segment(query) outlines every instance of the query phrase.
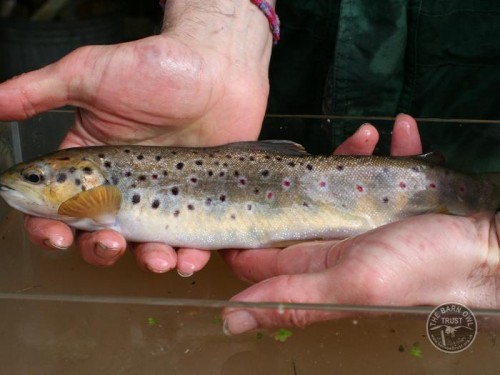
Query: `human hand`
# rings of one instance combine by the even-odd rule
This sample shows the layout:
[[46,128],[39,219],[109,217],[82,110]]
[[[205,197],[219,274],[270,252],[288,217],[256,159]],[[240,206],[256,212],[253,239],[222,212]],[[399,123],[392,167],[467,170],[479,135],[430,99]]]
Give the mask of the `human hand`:
[[[74,124],[60,148],[109,144],[183,145],[197,146],[223,144],[234,141],[257,139],[267,103],[268,89],[268,69],[272,40],[267,21],[256,7],[247,0],[170,0],[167,6],[164,29],[161,35],[123,44],[80,48],[54,64],[40,70],[22,75],[0,85],[0,118],[7,120],[24,119],[47,110],[69,104],[78,106]],[[140,265],[154,272],[163,272],[176,267],[181,274],[188,275],[202,268],[209,258],[209,252],[192,249],[182,249],[177,251],[166,245],[155,243],[136,245],[134,251]],[[80,233],[76,239],[84,259],[95,265],[111,265],[125,252],[126,242],[118,233],[108,230],[91,233]],[[25,226],[32,241],[41,246],[53,248],[68,248],[73,241],[73,235],[69,227],[60,222],[27,216]]]
[[[495,288],[500,280],[499,263],[500,239],[500,218],[492,213],[484,213],[468,217],[460,217],[433,214],[414,217],[388,225],[344,241],[311,242],[295,245],[284,249],[234,250],[225,252],[225,258],[239,277],[255,284],[232,298],[234,301],[350,304],[355,305],[408,305],[437,304],[451,300],[478,307],[500,307],[500,291]],[[262,327],[274,327],[291,325],[302,326],[318,321],[339,317],[340,313],[309,310],[287,310],[280,312],[271,310],[243,309],[226,309],[224,313],[225,326],[228,332],[235,334]],[[395,123],[391,153],[399,155],[421,153],[416,123],[408,116],[400,114]],[[336,150],[346,153],[370,154],[378,138],[370,125],[360,129],[366,136],[355,135]]]

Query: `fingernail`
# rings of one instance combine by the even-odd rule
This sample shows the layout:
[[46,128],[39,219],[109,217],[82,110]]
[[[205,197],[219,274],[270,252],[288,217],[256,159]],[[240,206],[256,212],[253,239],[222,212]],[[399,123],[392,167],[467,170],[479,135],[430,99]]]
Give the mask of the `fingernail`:
[[159,258],[158,259],[154,259],[147,262],[146,266],[149,271],[156,273],[164,273],[168,271],[172,268],[169,263],[169,262],[163,259]]
[[45,239],[43,242],[45,246],[56,249],[63,250],[65,250],[69,247],[67,246],[63,245],[64,241],[63,237],[57,236],[56,237]]
[[258,328],[258,323],[254,316],[247,311],[242,310],[231,313],[227,316],[223,323],[223,331],[225,335],[229,336],[246,332],[253,330]]
[[189,277],[193,275],[195,271],[195,266],[191,263],[187,262],[183,262],[179,264],[177,268],[177,273],[182,277]]
[[114,259],[117,256],[120,249],[118,244],[114,242],[105,243],[101,242],[98,242],[95,246],[95,252],[97,256],[103,259],[108,260]]

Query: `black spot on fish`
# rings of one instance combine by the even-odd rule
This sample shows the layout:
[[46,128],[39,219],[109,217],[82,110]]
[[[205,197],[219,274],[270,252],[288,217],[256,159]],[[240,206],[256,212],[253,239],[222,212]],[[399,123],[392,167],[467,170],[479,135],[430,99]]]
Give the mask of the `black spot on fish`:
[[245,186],[246,184],[246,180],[245,178],[241,178],[240,180],[239,178],[239,183],[241,186]]
[[107,161],[104,163],[105,168],[106,167],[107,168],[111,168],[111,162]]
[[198,183],[198,179],[196,177],[192,177],[191,179],[190,177],[190,182],[194,184],[197,184]]
[[144,155],[140,154],[137,156],[138,161],[139,160],[143,160],[144,159]]
[[389,198],[387,197],[385,197],[382,199],[383,203],[388,203],[389,202]]
[[268,177],[269,175],[269,171],[267,170],[262,170],[261,172],[261,176],[264,177]]
[[210,153],[209,156],[210,158],[214,158],[216,156],[212,153]]
[[113,176],[112,179],[113,186],[114,184],[115,186],[118,185],[119,181],[119,179],[115,176]]
[[206,205],[209,206],[212,204],[212,200],[211,198],[207,198],[205,202]]
[[250,204],[247,205],[247,210],[250,211],[252,210],[252,205]]
[[175,151],[171,151],[172,156],[173,155],[177,155],[177,152]]
[[389,168],[385,167],[383,168],[382,169],[383,173],[389,173]]
[[84,173],[88,175],[91,175],[93,173],[92,168],[88,167],[84,167],[83,170]]
[[82,185],[81,188],[82,191],[86,191],[87,190],[86,186]]
[[203,161],[202,160],[199,160],[195,161],[195,164],[198,166],[202,166],[203,165]]
[[141,198],[139,194],[134,194],[132,197],[132,202],[133,204],[137,204],[140,203]]
[[166,176],[164,177],[168,176],[168,171],[164,170],[163,172],[163,176]]
[[139,181],[145,181],[146,180],[146,176],[144,175],[140,175],[138,178]]
[[157,155],[155,158],[156,161],[159,161],[163,158],[159,155]]
[[73,174],[76,170],[76,168],[75,167],[70,167],[69,172],[69,173]]
[[255,157],[254,156],[250,156],[249,159],[249,160],[253,162],[254,160],[255,162]]
[[176,164],[176,169],[181,170],[184,168],[184,163],[180,162]]
[[194,205],[190,204],[188,204],[187,207],[189,210],[194,210],[195,209]]
[[177,195],[179,194],[179,190],[178,187],[172,187],[171,189],[171,193],[176,196]]
[[155,199],[152,203],[151,207],[154,209],[157,209],[160,205],[160,201],[157,199]]
[[64,183],[67,179],[67,175],[64,173],[59,173],[58,175],[57,173],[56,181],[59,183]]
[[225,174],[224,170],[223,172],[222,170],[219,174],[220,177],[223,177]]
[[71,159],[68,157],[60,157],[62,158],[58,158],[57,160],[62,161],[67,161]]
[[208,170],[207,173],[209,177],[212,177],[214,173],[213,172],[212,170]]
[[228,167],[228,163],[223,163],[223,165],[222,163],[223,167],[227,168]]
[[339,165],[335,168],[339,171],[340,171],[344,170],[344,166],[343,165]]
[[237,170],[234,171],[234,176],[237,177],[239,176],[239,171]]
[[130,188],[134,189],[138,186],[134,183],[130,185]]
[[282,161],[282,157],[278,156],[277,158],[276,156],[276,161]]
[[296,163],[294,162],[290,162],[287,164],[291,167],[295,167],[296,165]]
[[254,193],[257,194],[261,193],[260,192],[260,190],[256,188],[255,190],[254,188]]
[[306,167],[310,172],[313,168],[313,166],[311,164],[307,164]]
[[220,162],[219,161],[215,161],[214,164],[214,165],[219,166],[220,164]]
[[243,157],[239,157],[239,160],[243,162],[244,160],[245,162],[245,158]]
[[420,168],[417,166],[415,166],[411,168],[413,170],[411,171],[418,172],[420,171]]
[[153,180],[157,180],[158,178],[158,174],[154,173],[156,174],[152,174],[151,177]]
[[173,214],[175,216],[173,217],[178,217],[180,214],[180,210],[175,210]]
[[227,154],[226,157],[227,159],[231,159],[232,157],[232,155]]
[[264,158],[268,160],[272,158],[268,155],[265,155]]
[[128,172],[125,172],[124,176],[126,177],[130,177],[132,173],[130,171],[126,171]]
[[130,149],[125,149],[124,152],[128,154],[129,152],[130,154]]
[[78,179],[74,179],[76,180],[74,181],[76,186],[80,186],[81,184],[81,180],[77,178]]
[[233,221],[234,220],[236,219],[236,215],[235,214],[231,214],[230,217]]
[[302,206],[303,204],[303,207],[309,208],[309,204],[307,202],[303,202]]
[[104,159],[105,158],[105,154],[101,153],[99,153],[98,156],[99,158]]
[[221,202],[225,202],[226,198],[226,196],[224,195],[220,195],[219,199],[220,199]]

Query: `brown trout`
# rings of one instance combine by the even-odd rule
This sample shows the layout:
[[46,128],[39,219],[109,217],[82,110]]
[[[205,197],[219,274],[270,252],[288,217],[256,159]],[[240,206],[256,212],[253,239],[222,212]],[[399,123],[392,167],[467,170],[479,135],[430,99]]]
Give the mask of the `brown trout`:
[[0,193],[9,205],[27,214],[60,220],[76,228],[91,231],[108,228],[122,233],[127,240],[137,242],[163,242],[173,246],[207,249],[238,248],[259,248],[285,245],[297,241],[346,238],[410,216],[433,212],[461,215],[498,209],[500,205],[500,188],[487,178],[455,172],[417,157],[397,158],[370,156],[317,156],[306,153],[301,146],[287,141],[237,142],[219,147],[199,148],[180,148],[137,146],[109,146],[66,149],[11,168],[0,175]]

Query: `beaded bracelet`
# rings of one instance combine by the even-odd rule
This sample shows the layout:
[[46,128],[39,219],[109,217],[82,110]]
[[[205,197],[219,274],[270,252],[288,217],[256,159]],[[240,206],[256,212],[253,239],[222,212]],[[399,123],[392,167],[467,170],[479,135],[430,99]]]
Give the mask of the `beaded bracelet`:
[[[264,14],[268,20],[270,25],[270,29],[272,33],[273,43],[276,44],[280,39],[280,22],[279,18],[274,9],[266,0],[250,0],[253,4],[257,6]],[[160,6],[165,7],[166,0],[159,0]]]

